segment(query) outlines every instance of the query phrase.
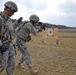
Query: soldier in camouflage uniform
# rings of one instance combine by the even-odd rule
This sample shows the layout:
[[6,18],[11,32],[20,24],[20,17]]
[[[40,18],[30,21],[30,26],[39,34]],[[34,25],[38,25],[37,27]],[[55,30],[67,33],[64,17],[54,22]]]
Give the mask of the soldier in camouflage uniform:
[[15,48],[13,47],[12,40],[14,39],[13,34],[14,36],[14,31],[12,23],[12,20],[10,18],[14,13],[18,11],[17,5],[13,2],[12,1],[8,1],[4,4],[5,6],[4,11],[2,12],[0,12],[0,73],[6,68],[7,75],[14,75],[13,72],[14,74],[15,62]]
[[18,68],[22,68],[21,63],[23,63],[25,60],[25,63],[28,67],[30,72],[33,74],[37,74],[38,72],[38,71],[33,69],[32,63],[30,59],[30,54],[28,49],[27,48],[26,43],[25,45],[26,42],[31,40],[30,32],[31,33],[34,35],[35,35],[39,32],[40,28],[33,27],[38,23],[39,19],[40,18],[36,15],[31,15],[29,19],[30,19],[30,21],[24,24],[21,28],[17,33],[17,35],[16,44],[19,49],[21,53],[21,55],[18,63],[16,67]]

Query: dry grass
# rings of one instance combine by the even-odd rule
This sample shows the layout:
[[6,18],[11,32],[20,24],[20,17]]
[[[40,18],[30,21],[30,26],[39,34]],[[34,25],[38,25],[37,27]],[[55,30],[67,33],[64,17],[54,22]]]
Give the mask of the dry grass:
[[[27,44],[27,45],[29,48],[31,55],[31,59],[33,63],[35,69],[38,69],[39,71],[38,75],[76,75],[76,33],[65,33],[65,32],[63,33],[59,32],[59,40],[63,43],[59,45],[57,45],[54,43],[52,42],[54,41],[49,38],[46,43],[42,43],[42,39],[39,37],[33,37],[34,40],[33,40],[28,43]],[[26,65],[25,66],[26,69],[22,70],[20,69],[15,69],[15,75],[30,75],[28,71],[28,69]],[[16,61],[16,63],[19,57],[20,53],[18,51]],[[4,72],[0,74],[1,75],[5,75],[5,72]]]

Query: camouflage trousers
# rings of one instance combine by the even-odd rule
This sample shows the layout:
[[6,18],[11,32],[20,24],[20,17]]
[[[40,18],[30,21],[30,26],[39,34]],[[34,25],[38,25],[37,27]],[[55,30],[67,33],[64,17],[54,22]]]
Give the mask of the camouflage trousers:
[[26,45],[25,42],[26,41],[24,41],[19,38],[16,39],[16,44],[19,49],[19,50],[21,53],[20,58],[18,62],[20,64],[24,62],[25,62],[25,64],[29,67],[33,66],[32,65],[32,63],[30,59],[30,54],[29,50],[28,50]]
[[15,62],[15,50],[12,44],[11,43],[8,47],[8,50],[2,53],[0,51],[0,73],[5,69],[6,69],[7,75],[14,75]]

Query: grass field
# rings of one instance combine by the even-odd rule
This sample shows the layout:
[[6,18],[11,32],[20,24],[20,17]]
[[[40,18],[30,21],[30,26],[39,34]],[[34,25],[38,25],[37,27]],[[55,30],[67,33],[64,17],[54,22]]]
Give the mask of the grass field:
[[[39,71],[38,75],[76,75],[76,30],[75,32],[71,32],[71,31],[70,29],[69,33],[67,29],[65,33],[65,29],[62,33],[61,29],[59,32],[59,42],[60,40],[61,44],[50,44],[53,43],[53,40],[51,43],[51,40],[50,39],[46,39],[48,40],[47,43],[42,43],[41,40],[43,38],[35,37],[32,38],[36,41],[31,41],[28,43],[27,44],[27,45],[29,49],[31,54],[31,59],[35,69],[38,69]],[[15,69],[15,75],[30,75],[27,66],[23,64],[25,67],[25,69]],[[17,62],[20,54],[19,51],[18,51],[16,59],[16,63]],[[5,75],[5,71],[3,71],[0,75]]]

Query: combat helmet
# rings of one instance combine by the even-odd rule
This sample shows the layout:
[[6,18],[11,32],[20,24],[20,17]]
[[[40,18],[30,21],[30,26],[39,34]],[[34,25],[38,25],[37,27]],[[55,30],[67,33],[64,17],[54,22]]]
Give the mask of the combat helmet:
[[29,18],[31,22],[32,21],[36,23],[39,21],[39,17],[38,16],[33,14],[33,16],[32,14]]
[[10,1],[8,1],[4,4],[6,8],[7,7],[10,8],[10,9],[15,11],[16,13],[18,11],[18,7],[17,6],[14,2]]

